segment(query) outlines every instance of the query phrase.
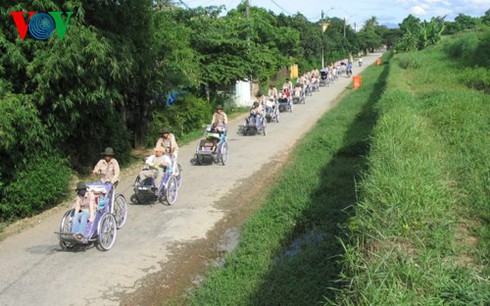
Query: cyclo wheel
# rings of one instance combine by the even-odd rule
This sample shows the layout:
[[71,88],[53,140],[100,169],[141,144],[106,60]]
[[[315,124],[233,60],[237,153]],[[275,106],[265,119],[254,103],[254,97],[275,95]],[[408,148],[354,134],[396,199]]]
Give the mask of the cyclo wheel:
[[[60,225],[60,233],[67,233],[71,232],[72,221],[70,220],[70,216],[71,216],[74,210],[70,208],[63,216]],[[59,237],[59,244],[62,249],[69,249],[76,245],[74,244],[76,243],[69,242],[63,239],[62,234],[60,234]]]
[[107,213],[101,217],[98,223],[97,234],[98,234],[97,238],[97,242],[98,248],[104,251],[110,250],[113,246],[115,242],[117,234],[117,225],[116,220],[113,214]]
[[177,177],[178,187],[179,188],[181,187],[183,178],[182,173],[182,168],[180,164],[176,165],[178,166],[178,169],[179,173]]
[[178,183],[176,178],[172,175],[168,180],[167,185],[165,191],[165,199],[169,205],[173,205],[176,202],[178,194]]
[[202,165],[203,163],[203,156],[201,154],[197,153],[196,154],[196,160],[198,165]]
[[122,194],[116,194],[116,196],[114,202],[114,213],[116,220],[117,227],[118,229],[122,228],[125,224],[127,220],[127,216],[128,212],[127,202],[125,198]]
[[222,144],[220,152],[220,158],[222,165],[226,165],[226,164],[228,160],[228,147],[226,142]]

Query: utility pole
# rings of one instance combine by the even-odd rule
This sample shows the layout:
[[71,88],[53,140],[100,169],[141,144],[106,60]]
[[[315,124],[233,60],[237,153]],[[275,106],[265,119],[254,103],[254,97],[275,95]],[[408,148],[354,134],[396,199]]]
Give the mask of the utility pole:
[[344,39],[346,36],[346,17],[344,17],[344,21],[343,32]]
[[322,65],[321,69],[324,69],[325,65],[324,64],[324,33],[323,29],[324,17],[324,12],[322,9],[321,14],[321,18],[322,36],[322,44],[321,61]]
[[246,18],[249,19],[250,11],[250,5],[249,0],[244,1],[246,2]]

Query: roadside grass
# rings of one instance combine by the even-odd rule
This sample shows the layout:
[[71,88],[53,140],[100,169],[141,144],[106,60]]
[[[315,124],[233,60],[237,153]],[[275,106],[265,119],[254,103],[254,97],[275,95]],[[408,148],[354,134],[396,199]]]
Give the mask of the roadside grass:
[[343,270],[341,280],[345,285],[334,300],[326,300],[325,304],[350,305],[489,305],[490,301],[490,124],[490,96],[466,87],[459,74],[463,65],[448,58],[443,51],[443,45],[419,52],[397,55],[392,61],[386,91],[377,105],[379,119],[374,130],[371,152],[368,158],[369,168],[360,185],[360,200],[356,208],[356,216],[349,220],[349,237],[343,241],[345,253],[342,259]]
[[189,299],[188,303],[194,305],[313,305],[322,300],[324,296],[333,297],[340,268],[337,264],[337,257],[343,252],[337,236],[341,235],[356,201],[356,180],[366,168],[365,156],[369,150],[369,138],[377,116],[373,108],[383,90],[388,68],[372,66],[365,70],[363,88],[351,92],[342,98],[340,104],[328,112],[306,136],[296,145],[282,175],[273,188],[263,207],[244,225],[238,248],[226,256],[226,268],[215,268],[207,272],[205,280]]

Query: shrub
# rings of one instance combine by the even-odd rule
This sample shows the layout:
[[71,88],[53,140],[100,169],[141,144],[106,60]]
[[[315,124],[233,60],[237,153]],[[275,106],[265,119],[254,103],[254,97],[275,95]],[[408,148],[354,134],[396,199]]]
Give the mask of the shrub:
[[478,68],[467,68],[463,71],[461,75],[461,79],[468,87],[473,88],[477,90],[483,91],[486,93],[490,93],[490,73],[487,68],[480,67]]
[[67,194],[69,181],[71,173],[66,160],[61,158],[56,155],[49,155],[45,154],[27,161],[23,168],[18,170],[14,180],[4,186],[0,186],[0,222],[11,220],[15,218],[21,218],[34,215],[55,205]]
[[201,128],[203,124],[211,120],[212,109],[210,104],[205,100],[188,94],[179,98],[173,106],[164,108],[160,110],[153,110],[152,117],[148,130],[146,142],[148,146],[153,146],[163,127],[167,127],[171,128],[172,132],[178,137],[195,130]]
[[451,57],[455,59],[459,59],[466,63],[466,64],[470,64],[474,62],[475,58],[475,52],[480,42],[480,40],[477,33],[470,33],[458,37],[451,40],[447,41],[444,47],[445,52]]
[[401,55],[398,60],[399,64],[400,67],[404,69],[416,69],[421,67],[422,63],[421,59],[417,56],[417,53],[408,53]]
[[476,65],[485,67],[489,68],[490,66],[490,29],[487,29],[482,35],[479,43],[475,51],[472,55]]

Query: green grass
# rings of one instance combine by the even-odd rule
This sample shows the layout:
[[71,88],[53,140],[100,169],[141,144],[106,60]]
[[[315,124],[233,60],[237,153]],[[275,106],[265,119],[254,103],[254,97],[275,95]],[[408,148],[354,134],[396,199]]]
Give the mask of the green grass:
[[[333,297],[340,268],[336,261],[343,249],[337,238],[341,234],[356,201],[356,180],[366,166],[365,157],[369,150],[369,138],[377,116],[373,106],[383,91],[387,67],[370,67],[363,73],[364,79],[363,87],[346,95],[339,105],[326,114],[298,145],[292,153],[284,172],[271,192],[262,209],[253,216],[244,226],[238,248],[226,256],[226,267],[213,269],[206,274],[206,279],[188,302],[193,305],[315,305],[326,296]],[[315,238],[299,243],[300,252],[292,257],[284,255],[295,239],[308,235]]]
[[356,208],[356,216],[349,220],[349,237],[343,241],[345,253],[342,259],[344,287],[334,301],[330,300],[325,304],[354,305],[489,305],[490,301],[490,133],[490,96],[466,87],[459,74],[464,68],[461,63],[449,59],[441,45],[421,52],[398,55],[392,61],[386,90],[377,106],[380,117],[374,131],[368,171],[360,184],[360,200]]

